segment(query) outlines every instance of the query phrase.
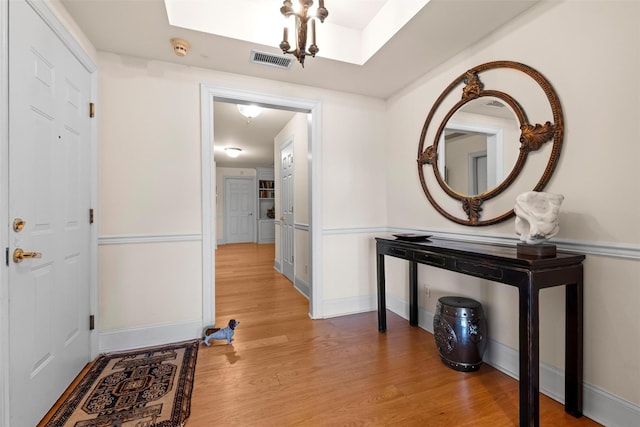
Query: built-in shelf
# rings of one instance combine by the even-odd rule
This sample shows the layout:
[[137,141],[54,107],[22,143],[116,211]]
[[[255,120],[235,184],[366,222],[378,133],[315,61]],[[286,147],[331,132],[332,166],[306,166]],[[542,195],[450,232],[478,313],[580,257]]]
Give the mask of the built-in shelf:
[[274,170],[270,168],[257,168],[258,188],[258,243],[271,243],[275,242],[275,193]]

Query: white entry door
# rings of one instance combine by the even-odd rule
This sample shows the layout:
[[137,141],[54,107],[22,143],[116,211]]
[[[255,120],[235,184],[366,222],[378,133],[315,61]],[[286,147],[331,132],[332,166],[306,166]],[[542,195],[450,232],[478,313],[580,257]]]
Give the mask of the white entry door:
[[282,268],[282,273],[290,280],[294,283],[294,169],[293,140],[289,140],[281,146],[280,155],[280,175],[281,201],[280,205],[281,209],[280,222],[281,234]]
[[[9,6],[9,218],[9,364],[10,426],[33,426],[38,422],[90,359],[89,319],[90,253],[89,209],[90,205],[90,138],[89,97],[91,89],[91,74],[81,65],[54,33],[24,1],[10,1]],[[25,251],[20,260],[19,250]]]
[[254,215],[256,194],[255,182],[253,178],[225,178],[225,197],[224,201],[225,211],[224,225],[226,240],[227,243],[235,243],[254,242],[255,238],[256,216]]

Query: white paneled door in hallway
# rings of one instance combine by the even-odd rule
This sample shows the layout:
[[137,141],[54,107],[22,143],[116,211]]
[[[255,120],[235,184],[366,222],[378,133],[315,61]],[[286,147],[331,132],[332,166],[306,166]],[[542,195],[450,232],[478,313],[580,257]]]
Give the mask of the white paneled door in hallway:
[[254,215],[255,207],[255,180],[252,178],[225,178],[224,182],[225,190],[224,202],[225,208],[225,222],[224,226],[226,239],[226,243],[236,243],[255,242],[256,215]]
[[9,273],[9,406],[11,426],[33,426],[38,422],[90,359],[89,309],[90,305],[90,225],[89,220],[91,173],[89,98],[91,90],[91,75],[29,4],[23,1],[10,1],[9,6],[9,216],[10,220],[8,257]]
[[280,201],[281,213],[280,219],[281,235],[282,273],[293,282],[295,274],[294,269],[294,167],[293,140],[291,139],[283,144],[280,149],[280,174],[281,202]]

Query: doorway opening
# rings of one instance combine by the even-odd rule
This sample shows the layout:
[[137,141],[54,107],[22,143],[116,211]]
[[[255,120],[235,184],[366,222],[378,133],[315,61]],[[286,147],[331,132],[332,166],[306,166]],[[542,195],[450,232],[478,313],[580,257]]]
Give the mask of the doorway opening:
[[308,197],[308,225],[304,226],[308,234],[309,315],[313,319],[322,317],[321,300],[322,291],[321,272],[321,182],[320,178],[321,164],[321,105],[319,101],[279,96],[265,93],[250,92],[201,84],[202,187],[202,195],[203,205],[202,209],[203,289],[203,324],[212,324],[215,319],[215,246],[218,236],[215,223],[216,202],[215,198],[216,180],[214,153],[216,146],[214,112],[216,102],[222,102],[240,104],[252,104],[265,108],[291,111],[305,114],[307,118],[306,131],[308,135],[307,157]]

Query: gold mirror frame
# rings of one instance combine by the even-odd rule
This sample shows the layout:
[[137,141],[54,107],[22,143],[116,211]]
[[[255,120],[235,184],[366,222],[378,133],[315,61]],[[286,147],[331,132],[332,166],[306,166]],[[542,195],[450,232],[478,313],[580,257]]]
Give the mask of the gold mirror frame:
[[[425,121],[420,138],[417,163],[419,176],[423,191],[434,208],[447,219],[462,225],[479,226],[496,224],[514,216],[513,209],[488,219],[481,219],[482,206],[485,202],[499,195],[514,182],[524,167],[528,153],[539,149],[546,143],[553,140],[553,145],[548,162],[542,175],[532,191],[542,191],[548,182],[557,164],[562,145],[564,128],[562,111],[558,97],[549,82],[538,72],[529,66],[511,61],[495,61],[482,64],[470,69],[458,77],[443,91],[434,104]],[[520,125],[520,149],[515,165],[507,177],[500,183],[490,190],[478,195],[463,195],[450,188],[443,178],[443,174],[439,170],[437,160],[439,142],[446,126],[453,114],[470,101],[483,97],[496,97],[511,107],[517,118]],[[507,93],[495,90],[485,90],[480,78],[482,72],[501,68],[515,69],[522,72],[533,79],[542,89],[550,105],[553,117],[553,123],[549,121],[543,124],[530,125],[525,112],[519,103]],[[449,196],[460,201],[463,211],[467,214],[467,219],[460,218],[448,212],[435,200],[426,183],[423,169],[428,165],[432,166],[435,177],[441,189]],[[444,117],[437,130],[433,143],[427,146],[426,135],[434,116],[445,98],[460,84],[464,84],[461,98]]]

